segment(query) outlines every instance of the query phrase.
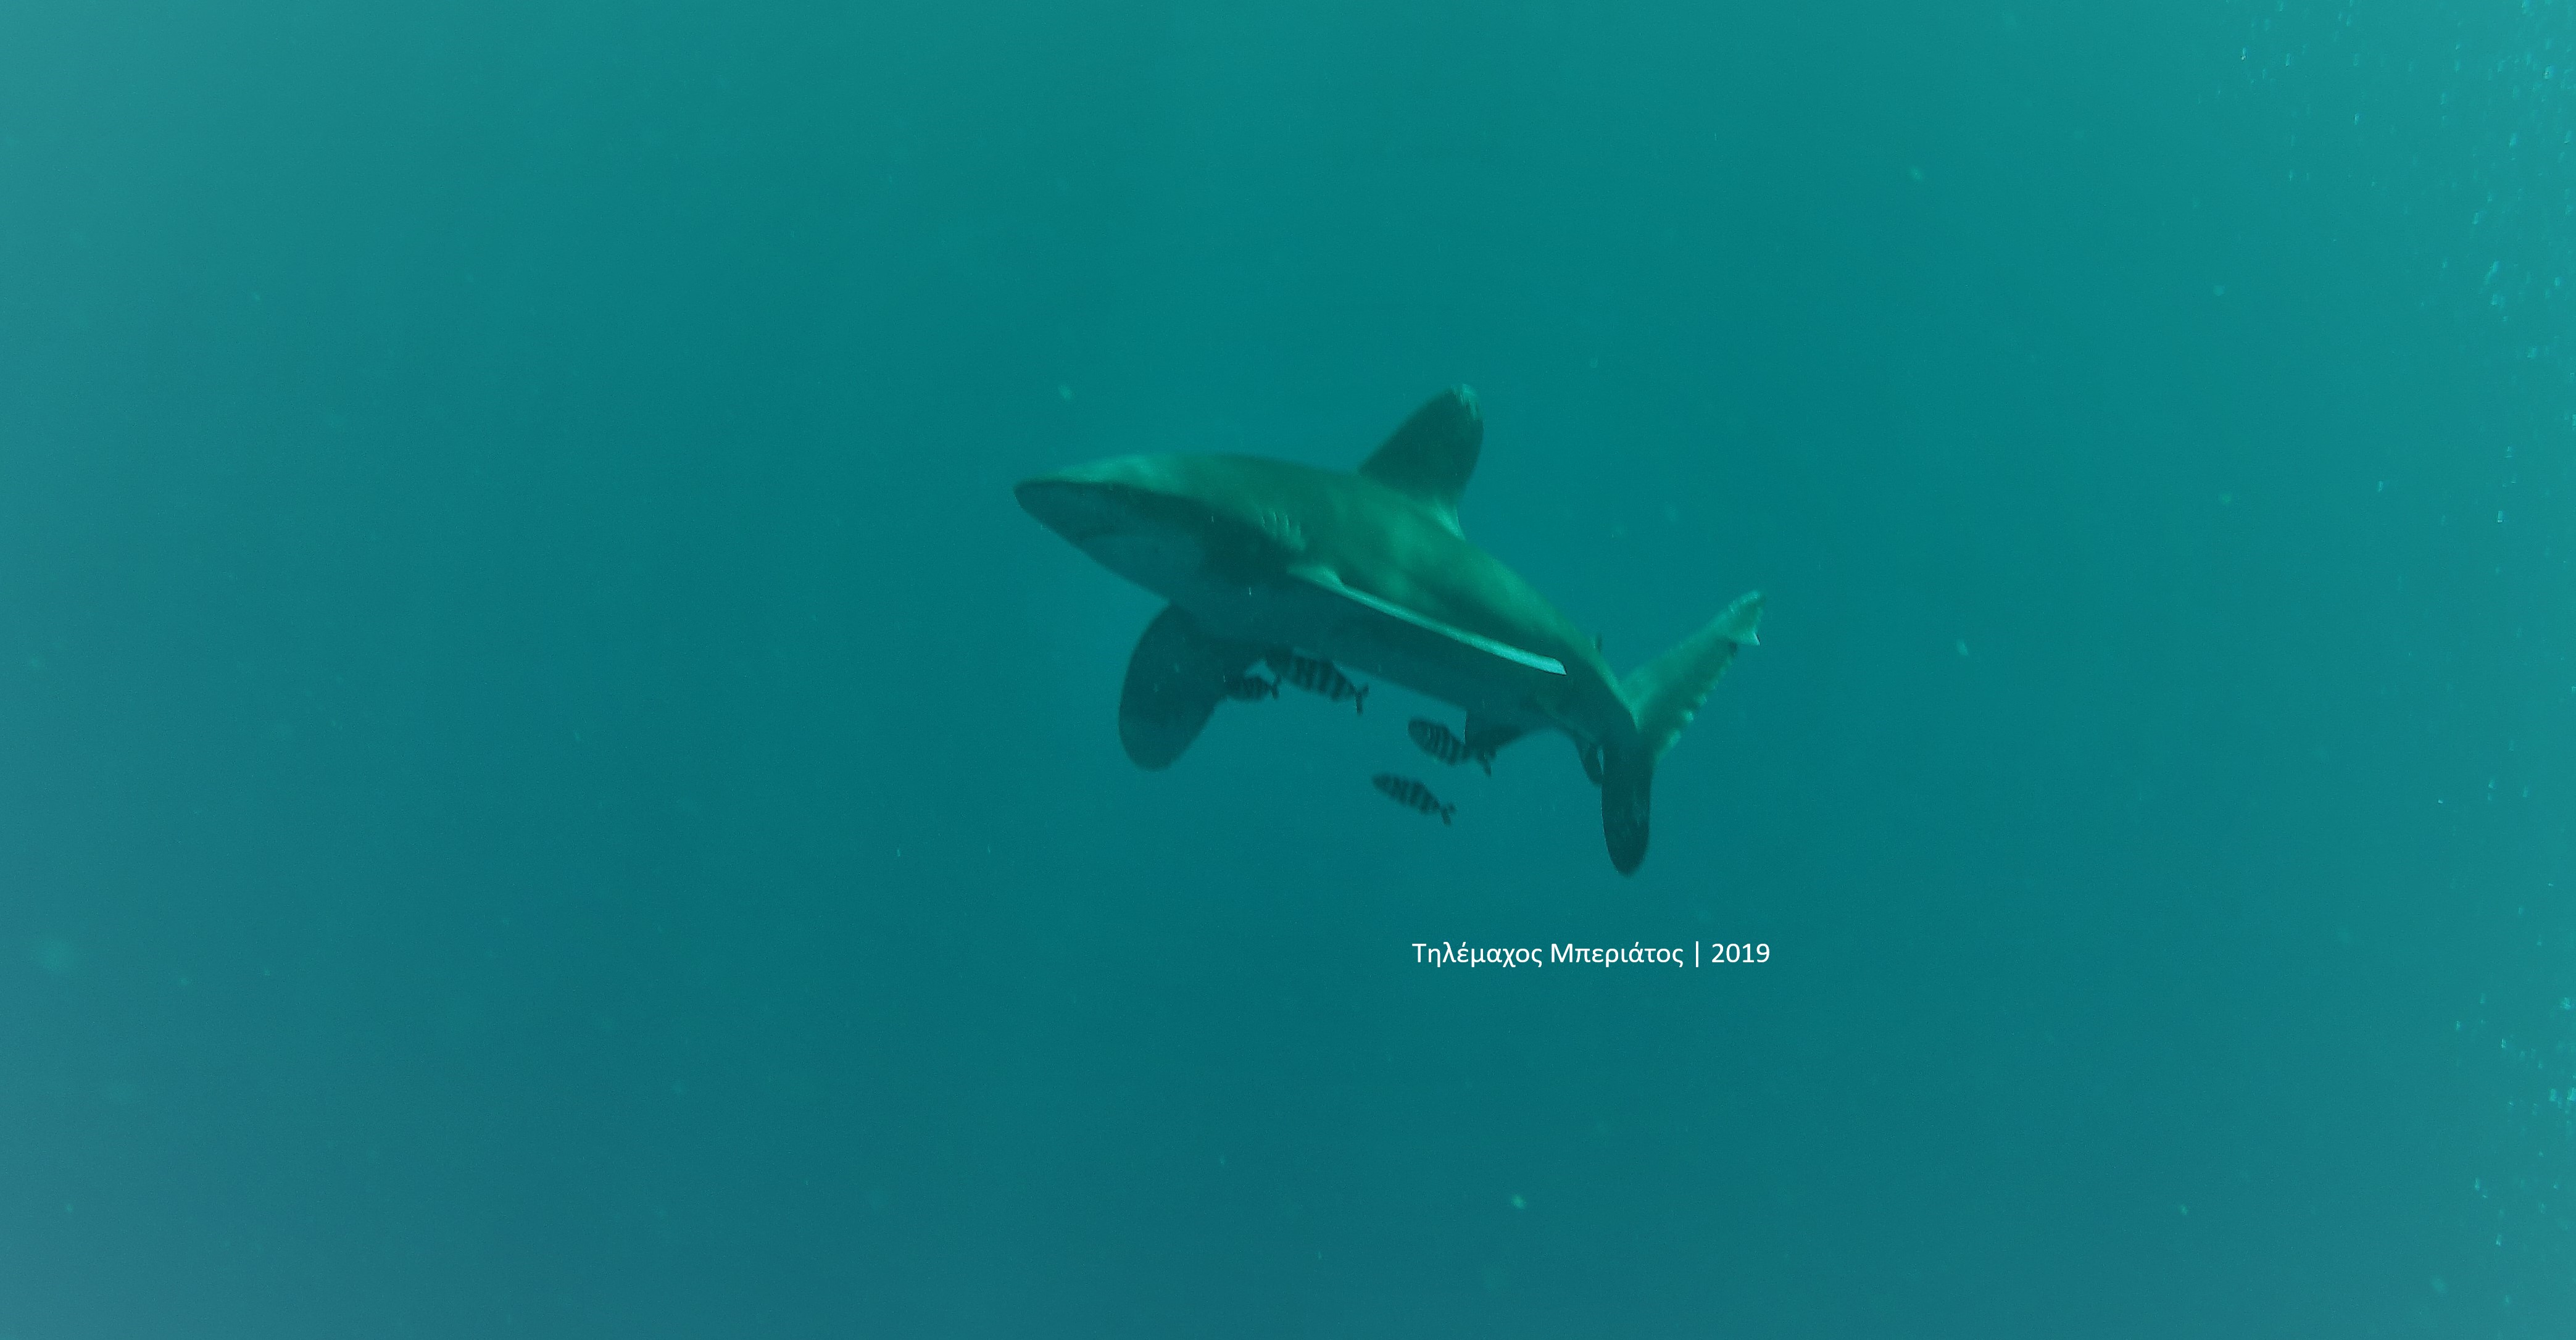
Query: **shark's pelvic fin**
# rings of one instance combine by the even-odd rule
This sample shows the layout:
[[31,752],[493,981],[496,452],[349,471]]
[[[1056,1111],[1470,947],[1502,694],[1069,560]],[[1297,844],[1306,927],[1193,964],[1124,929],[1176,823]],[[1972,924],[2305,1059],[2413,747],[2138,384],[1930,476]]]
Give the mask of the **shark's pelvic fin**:
[[1218,638],[1204,631],[1187,612],[1171,604],[1149,624],[1130,658],[1119,709],[1119,734],[1127,755],[1141,768],[1158,771],[1171,765],[1190,745],[1228,692],[1229,682],[1260,656],[1260,647]]
[[1567,672],[1562,661],[1465,630],[1345,584],[1330,570],[1310,565],[1291,565],[1286,571],[1290,577],[1341,598],[1403,629],[1403,634],[1418,639],[1426,635],[1553,676],[1564,676]]
[[1489,756],[1515,741],[1525,733],[1522,727],[1496,723],[1480,718],[1477,713],[1468,712],[1465,722],[1464,741],[1471,751]]
[[1461,533],[1457,513],[1459,499],[1479,459],[1483,428],[1473,389],[1460,385],[1438,394],[1416,411],[1359,467],[1359,473],[1421,501],[1453,533]]

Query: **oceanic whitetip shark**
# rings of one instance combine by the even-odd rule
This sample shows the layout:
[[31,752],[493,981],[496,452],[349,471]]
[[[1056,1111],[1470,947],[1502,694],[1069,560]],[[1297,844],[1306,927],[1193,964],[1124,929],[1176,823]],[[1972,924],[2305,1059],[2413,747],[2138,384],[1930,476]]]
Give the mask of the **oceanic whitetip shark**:
[[1142,455],[1108,459],[1020,482],[1015,492],[1024,509],[1114,572],[1171,601],[1146,629],[1127,667],[1119,715],[1120,738],[1131,760],[1147,770],[1167,768],[1187,749],[1244,670],[1257,660],[1291,649],[1318,654],[1465,709],[1467,746],[1486,754],[1533,730],[1552,729],[1568,735],[1601,794],[1604,831],[1613,866],[1625,875],[1640,866],[1647,846],[1652,772],[1742,646],[1754,645],[1763,597],[1752,591],[1680,645],[1620,680],[1589,638],[1503,564],[1463,537],[1457,504],[1480,455],[1483,427],[1474,393],[1461,385],[1432,398],[1352,473],[1239,455]]

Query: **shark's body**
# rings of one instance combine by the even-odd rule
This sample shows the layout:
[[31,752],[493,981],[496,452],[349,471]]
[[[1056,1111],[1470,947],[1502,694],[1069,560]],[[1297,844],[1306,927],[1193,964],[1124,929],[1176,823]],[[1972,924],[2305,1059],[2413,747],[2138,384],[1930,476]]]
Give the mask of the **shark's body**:
[[1569,735],[1603,791],[1605,833],[1615,867],[1632,872],[1645,854],[1652,769],[1741,646],[1754,644],[1761,596],[1751,593],[1675,650],[1620,681],[1590,639],[1509,569],[1462,536],[1455,507],[1481,450],[1482,424],[1471,392],[1461,386],[1429,401],[1354,473],[1244,456],[1172,455],[1117,457],[1020,483],[1016,495],[1027,510],[1109,568],[1173,602],[1147,629],[1131,660],[1120,710],[1121,739],[1134,762],[1153,770],[1173,763],[1203,727],[1232,678],[1265,654],[1289,647],[1319,654],[1465,709],[1469,745],[1487,752],[1529,732],[1550,728]]

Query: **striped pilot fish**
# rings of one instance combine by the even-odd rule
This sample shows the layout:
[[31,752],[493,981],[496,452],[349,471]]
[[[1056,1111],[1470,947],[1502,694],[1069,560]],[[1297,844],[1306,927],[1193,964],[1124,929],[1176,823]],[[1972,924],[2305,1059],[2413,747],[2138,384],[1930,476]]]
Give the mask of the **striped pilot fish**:
[[1439,722],[1417,716],[1408,723],[1408,733],[1415,744],[1425,753],[1446,764],[1454,766],[1470,760],[1477,762],[1489,776],[1494,752],[1492,747],[1477,748]]
[[1437,815],[1445,825],[1450,824],[1455,805],[1440,801],[1422,781],[1387,773],[1379,773],[1372,777],[1373,786],[1399,803],[1427,815]]
[[1336,702],[1355,698],[1355,712],[1363,712],[1368,686],[1356,684],[1328,660],[1305,656],[1288,649],[1278,649],[1265,654],[1265,662],[1283,681]]
[[1251,674],[1235,674],[1227,677],[1222,686],[1227,698],[1237,701],[1257,701],[1268,698],[1274,698],[1278,695],[1280,681]]

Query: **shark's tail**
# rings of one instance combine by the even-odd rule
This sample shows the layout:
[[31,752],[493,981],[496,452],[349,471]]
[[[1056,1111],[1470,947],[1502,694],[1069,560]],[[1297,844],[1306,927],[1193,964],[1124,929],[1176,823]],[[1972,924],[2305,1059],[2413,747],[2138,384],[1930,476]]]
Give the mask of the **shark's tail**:
[[1757,629],[1764,599],[1758,591],[1739,597],[1724,613],[1675,648],[1631,673],[1619,686],[1637,721],[1638,733],[1633,742],[1605,744],[1601,779],[1604,831],[1613,864],[1624,875],[1641,865],[1648,841],[1651,785],[1655,766],[1690,721],[1741,646],[1758,645]]

